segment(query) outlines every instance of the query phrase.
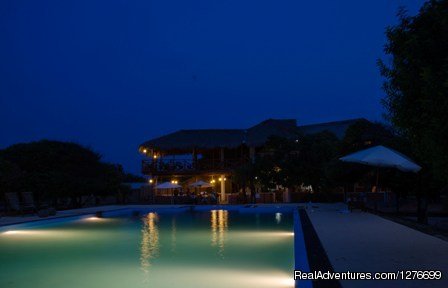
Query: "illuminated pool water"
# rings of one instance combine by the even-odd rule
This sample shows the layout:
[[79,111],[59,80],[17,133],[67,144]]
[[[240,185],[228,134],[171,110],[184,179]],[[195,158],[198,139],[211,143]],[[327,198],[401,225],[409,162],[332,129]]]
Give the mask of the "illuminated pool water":
[[50,287],[81,288],[144,288],[204,288],[208,287],[221,288],[261,288],[294,287],[293,275],[294,255],[293,218],[291,214],[277,213],[243,214],[221,210],[202,212],[164,213],[146,213],[136,217],[89,218],[32,228],[0,232],[0,288],[46,288]]

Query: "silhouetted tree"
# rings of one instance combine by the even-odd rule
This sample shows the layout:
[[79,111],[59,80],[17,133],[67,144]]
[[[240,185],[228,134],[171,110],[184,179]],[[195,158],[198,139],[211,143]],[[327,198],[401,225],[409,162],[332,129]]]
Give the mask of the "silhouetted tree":
[[427,1],[415,17],[407,16],[403,10],[399,14],[400,23],[387,29],[388,42],[384,51],[391,56],[391,63],[388,65],[380,61],[381,74],[387,79],[383,86],[388,96],[384,99],[384,104],[387,109],[389,119],[412,143],[420,160],[428,163],[435,176],[448,182],[448,78],[448,1]]
[[395,138],[394,132],[391,127],[388,127],[381,123],[376,123],[364,120],[360,120],[348,127],[344,136],[342,140],[340,154],[346,154],[370,147],[370,146],[383,145],[389,146],[391,139]]
[[326,165],[337,156],[339,145],[339,141],[333,133],[326,132],[309,135],[303,135],[297,140],[292,140],[279,137],[271,137],[266,144],[261,155],[254,164],[254,170],[253,174],[257,177],[257,182],[267,188],[273,188],[277,185],[290,188],[292,190],[301,185],[310,185],[317,193],[321,192],[328,182],[325,176]]
[[85,195],[103,195],[116,193],[119,191],[123,173],[121,167],[101,161],[101,156],[89,149],[74,143],[42,140],[44,141],[13,145],[0,151],[1,170],[5,169],[10,172],[1,175],[17,175],[12,177],[6,176],[6,180],[2,180],[3,189],[10,189],[10,191],[32,191],[39,200],[47,199],[55,202],[60,197],[70,197],[74,206],[82,206],[81,197]]
[[[390,120],[410,142],[414,148],[419,161],[438,180],[448,183],[448,62],[448,0],[442,0],[438,1],[434,0],[425,3],[417,15],[413,17],[407,16],[404,10],[399,11],[399,24],[388,28],[386,33],[388,42],[385,47],[385,52],[392,58],[390,63],[379,61],[381,73],[386,79],[384,89],[387,95],[384,102]],[[426,213],[426,201],[421,201],[419,220],[424,222]],[[423,175],[423,178],[433,178],[428,175]]]

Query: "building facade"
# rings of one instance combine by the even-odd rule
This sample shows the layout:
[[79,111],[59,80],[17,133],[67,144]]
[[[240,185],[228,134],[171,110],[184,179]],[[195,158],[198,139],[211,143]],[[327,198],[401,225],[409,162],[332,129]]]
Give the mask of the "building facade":
[[155,184],[168,181],[179,183],[189,193],[195,193],[188,188],[191,183],[201,180],[211,184],[213,189],[219,196],[219,202],[224,203],[231,202],[229,196],[235,193],[238,188],[232,179],[234,170],[249,162],[254,161],[270,137],[275,136],[297,141],[301,135],[317,133],[328,131],[333,133],[339,138],[344,137],[346,129],[358,121],[368,121],[364,119],[357,119],[309,125],[298,126],[295,119],[268,119],[252,127],[245,129],[214,129],[182,130],[146,141],[139,146],[139,152],[145,157],[142,161],[142,173],[150,178],[151,183]]

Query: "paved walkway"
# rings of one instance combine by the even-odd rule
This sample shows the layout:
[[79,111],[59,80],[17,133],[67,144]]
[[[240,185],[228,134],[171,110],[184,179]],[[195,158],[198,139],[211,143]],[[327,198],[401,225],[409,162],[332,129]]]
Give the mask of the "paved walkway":
[[448,287],[448,242],[415,230],[372,214],[363,212],[341,213],[340,210],[346,210],[345,204],[316,204],[317,208],[308,209],[308,214],[333,267],[336,272],[354,271],[365,272],[376,272],[404,270],[442,270],[444,280],[420,281],[361,281],[340,281],[344,288],[364,287],[368,288],[373,287],[437,287],[444,288]]

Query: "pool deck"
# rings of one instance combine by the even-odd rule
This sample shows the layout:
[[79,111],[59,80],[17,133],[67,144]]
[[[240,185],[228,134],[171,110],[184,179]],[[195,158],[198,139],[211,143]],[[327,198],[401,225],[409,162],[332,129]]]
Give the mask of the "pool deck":
[[387,272],[401,270],[442,270],[443,280],[369,281],[346,281],[340,281],[342,287],[347,288],[364,287],[368,288],[372,287],[448,287],[448,242],[443,240],[369,213],[357,211],[352,213],[340,212],[346,210],[346,206],[342,204],[313,204],[314,208],[307,209],[308,215],[315,229],[333,267],[335,272]]

